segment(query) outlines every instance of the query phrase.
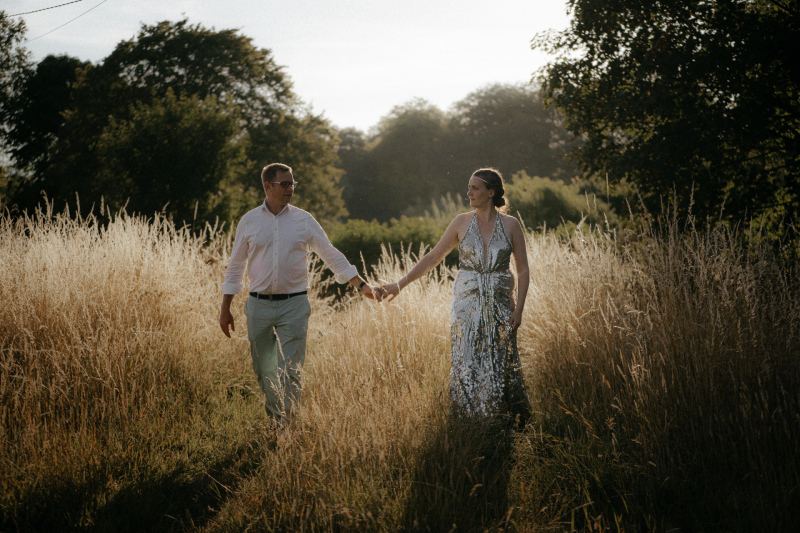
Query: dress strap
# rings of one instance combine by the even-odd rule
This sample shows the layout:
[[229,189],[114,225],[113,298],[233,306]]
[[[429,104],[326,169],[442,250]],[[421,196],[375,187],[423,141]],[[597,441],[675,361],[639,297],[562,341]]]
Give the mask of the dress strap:
[[497,215],[497,221],[499,222],[502,234],[504,235],[507,241],[512,246],[512,242],[510,237],[507,233],[505,229],[505,226],[501,219],[502,215],[502,214],[498,212]]
[[474,211],[467,228],[459,243],[463,242],[470,233],[472,231],[473,225],[477,226],[476,221],[476,213],[478,212]]

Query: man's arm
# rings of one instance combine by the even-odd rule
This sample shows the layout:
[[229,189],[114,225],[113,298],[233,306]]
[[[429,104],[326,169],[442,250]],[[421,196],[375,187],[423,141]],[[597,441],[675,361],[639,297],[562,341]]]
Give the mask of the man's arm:
[[246,230],[246,224],[243,218],[237,225],[234,244],[226,271],[224,283],[222,285],[223,297],[219,320],[221,329],[226,336],[230,338],[229,327],[231,331],[235,331],[234,319],[230,310],[231,305],[234,295],[241,291],[243,279],[247,261],[249,245],[245,236]]
[[229,326],[231,331],[235,331],[234,319],[230,309],[234,294],[224,294],[223,297],[219,320],[220,326],[224,334],[230,339]]
[[334,273],[337,282],[341,283],[348,282],[352,285],[364,296],[372,299],[377,297],[380,302],[380,297],[377,292],[372,289],[358,273],[356,267],[350,264],[342,253],[332,245],[325,232],[316,220],[312,217],[307,220],[309,237],[309,244],[314,252],[319,256],[330,270]]

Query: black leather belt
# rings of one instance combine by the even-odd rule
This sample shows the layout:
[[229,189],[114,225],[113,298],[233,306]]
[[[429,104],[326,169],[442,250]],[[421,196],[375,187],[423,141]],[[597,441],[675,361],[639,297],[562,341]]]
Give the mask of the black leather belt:
[[307,294],[307,291],[298,292],[287,294],[260,294],[256,292],[250,292],[249,295],[257,299],[264,299],[272,301],[277,300],[283,300],[287,299],[291,297]]

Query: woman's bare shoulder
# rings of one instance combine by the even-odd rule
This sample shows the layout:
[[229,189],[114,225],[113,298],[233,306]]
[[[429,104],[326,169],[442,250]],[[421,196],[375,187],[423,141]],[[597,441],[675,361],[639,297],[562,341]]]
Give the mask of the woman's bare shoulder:
[[466,213],[462,213],[458,215],[456,215],[450,224],[450,228],[452,228],[456,230],[458,241],[462,238],[468,227],[471,219],[474,214],[474,210]]
[[458,227],[466,227],[475,212],[471,211],[466,213],[462,213],[458,215],[456,215],[450,225],[454,225]]
[[504,227],[509,234],[512,232],[521,231],[522,229],[521,225],[517,218],[509,215],[504,214],[500,214]]

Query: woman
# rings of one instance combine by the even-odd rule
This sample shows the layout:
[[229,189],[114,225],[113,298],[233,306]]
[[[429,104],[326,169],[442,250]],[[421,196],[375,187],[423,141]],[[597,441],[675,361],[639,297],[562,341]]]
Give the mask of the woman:
[[[454,405],[470,415],[516,414],[519,423],[524,423],[530,415],[530,402],[521,372],[515,333],[520,324],[529,283],[529,270],[523,232],[518,220],[505,214],[504,182],[500,172],[492,168],[483,168],[474,172],[468,183],[468,198],[474,211],[456,216],[434,248],[428,253],[398,282],[382,286],[382,292],[390,302],[406,286],[437,266],[455,246],[459,245],[459,270],[454,283],[451,313],[451,351],[450,396]],[[514,256],[518,279],[516,299],[514,295],[514,278],[509,270],[510,256]]]

